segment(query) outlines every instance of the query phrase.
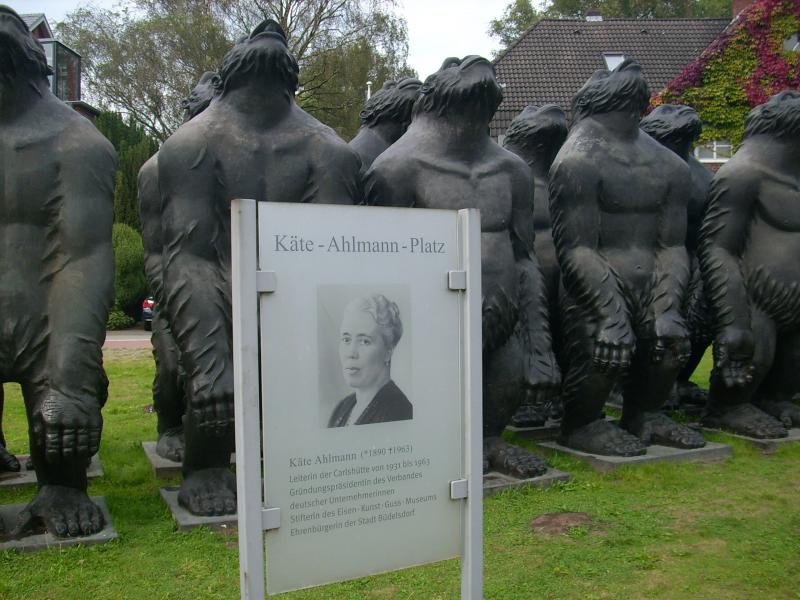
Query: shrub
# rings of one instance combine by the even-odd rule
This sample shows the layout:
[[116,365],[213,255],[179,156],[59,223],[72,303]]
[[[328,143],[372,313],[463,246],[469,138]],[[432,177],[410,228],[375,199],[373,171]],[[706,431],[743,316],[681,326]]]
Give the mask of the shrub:
[[134,319],[116,308],[110,311],[107,324],[107,330],[117,330],[129,328],[135,323]]
[[138,319],[141,303],[148,293],[148,288],[144,271],[144,253],[142,239],[138,232],[128,225],[117,223],[113,225],[112,239],[115,257],[115,309],[127,314],[134,319]]

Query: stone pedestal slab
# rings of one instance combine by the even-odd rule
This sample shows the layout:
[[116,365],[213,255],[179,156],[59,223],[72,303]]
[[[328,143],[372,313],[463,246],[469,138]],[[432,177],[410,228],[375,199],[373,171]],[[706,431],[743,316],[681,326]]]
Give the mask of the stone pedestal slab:
[[[105,543],[118,538],[118,535],[113,526],[107,506],[103,497],[94,496],[90,498],[101,510],[105,520],[105,528],[92,536],[72,537],[61,538],[48,533],[36,533],[17,540],[4,540],[0,536],[0,551],[15,549],[21,552],[28,552],[52,548],[62,548],[79,544],[84,545],[91,545]],[[0,517],[5,527],[6,532],[10,531],[16,526],[17,516],[28,504],[14,504],[10,505],[0,506]]]
[[544,474],[535,478],[523,479],[519,479],[494,471],[484,474],[483,479],[483,484],[484,496],[506,489],[524,486],[531,486],[541,488],[547,488],[559,481],[568,481],[572,478],[567,473],[551,468]]
[[755,438],[730,432],[724,430],[707,428],[703,428],[703,431],[711,433],[723,433],[737,439],[744,440],[768,453],[774,452],[779,446],[789,443],[800,441],[800,428],[793,428],[789,430],[789,435],[784,438]]
[[630,457],[608,456],[586,453],[566,447],[556,442],[543,442],[538,444],[539,447],[551,452],[561,452],[586,462],[598,471],[604,472],[613,470],[622,466],[644,464],[659,462],[705,462],[721,460],[732,457],[732,448],[724,444],[708,442],[705,447],[697,449],[681,449],[657,445],[652,445],[647,448],[647,453],[643,455]]
[[178,499],[178,486],[168,487],[160,488],[160,494],[162,498],[169,507],[172,514],[180,530],[187,531],[203,525],[213,529],[222,528],[226,528],[237,525],[237,514],[218,516],[198,516],[193,514],[179,504]]

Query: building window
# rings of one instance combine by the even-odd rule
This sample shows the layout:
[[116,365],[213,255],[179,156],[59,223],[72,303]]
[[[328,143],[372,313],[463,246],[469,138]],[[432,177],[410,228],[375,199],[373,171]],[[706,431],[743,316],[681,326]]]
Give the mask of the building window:
[[63,44],[53,39],[39,40],[45,50],[48,64],[53,70],[54,76],[49,77],[51,88],[54,94],[63,101],[81,101],[81,83],[80,79],[81,65],[81,58],[78,54]]
[[726,162],[732,157],[733,151],[733,147],[730,141],[726,140],[714,140],[697,146],[694,151],[695,156],[700,162],[707,163],[721,163]]
[[625,61],[625,55],[621,53],[604,53],[603,56],[606,66],[607,70],[613,70]]
[[800,43],[799,34],[796,32],[784,40],[783,45],[784,50],[788,52],[800,52]]

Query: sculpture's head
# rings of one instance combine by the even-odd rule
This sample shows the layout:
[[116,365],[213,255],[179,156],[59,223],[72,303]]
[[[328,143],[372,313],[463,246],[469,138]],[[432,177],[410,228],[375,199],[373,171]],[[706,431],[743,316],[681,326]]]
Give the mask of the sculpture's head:
[[208,71],[203,74],[197,84],[186,98],[182,102],[183,114],[184,122],[188,121],[195,117],[206,109],[220,88],[220,77],[216,72]]
[[612,71],[604,70],[597,70],[573,97],[572,102],[573,119],[576,123],[582,119],[591,115],[615,112],[628,112],[638,120],[649,104],[650,93],[648,85],[643,76],[640,65],[632,59],[627,59]]
[[414,107],[413,115],[434,113],[437,117],[445,114],[464,116],[488,124],[502,100],[502,90],[497,82],[493,65],[487,60],[479,56],[468,56],[463,59],[453,58],[446,59],[438,71],[428,77],[420,90],[420,95]]
[[753,108],[746,118],[743,139],[759,134],[767,134],[782,138],[792,137],[796,142],[800,133],[800,91],[783,91],[771,97],[764,103]]
[[411,112],[423,83],[414,77],[406,77],[397,81],[391,80],[386,82],[366,103],[360,114],[361,125],[366,128],[386,122],[390,122],[400,126],[400,134],[406,130],[411,120]]
[[529,105],[512,121],[506,133],[503,143],[504,147],[512,147],[526,152],[535,153],[545,159],[549,165],[566,139],[568,131],[565,113],[561,108],[553,104],[549,104],[542,107]]
[[22,79],[32,82],[38,80],[45,79],[53,72],[48,65],[44,49],[38,41],[31,35],[26,24],[16,12],[8,6],[0,5],[0,86],[7,86],[13,84],[15,80]]
[[262,80],[269,83],[273,83],[284,89],[287,94],[293,96],[298,87],[299,68],[296,60],[289,50],[284,31],[276,21],[268,19],[257,26],[248,37],[237,42],[225,55],[219,73],[220,80],[218,86],[222,95],[253,80]]
[[694,108],[683,105],[662,104],[641,120],[639,128],[663,145],[684,157],[690,152],[692,145],[699,137],[702,131],[702,121]]

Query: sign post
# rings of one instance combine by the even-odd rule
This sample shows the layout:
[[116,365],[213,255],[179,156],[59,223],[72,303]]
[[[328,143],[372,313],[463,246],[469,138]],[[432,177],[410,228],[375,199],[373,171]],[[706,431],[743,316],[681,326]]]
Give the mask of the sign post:
[[462,598],[482,598],[482,462],[480,224],[477,210],[449,211],[264,203],[240,199],[232,203],[232,258],[238,507],[242,598],[264,598],[264,531],[267,549],[267,590],[271,594],[384,572],[460,556],[462,560]]

